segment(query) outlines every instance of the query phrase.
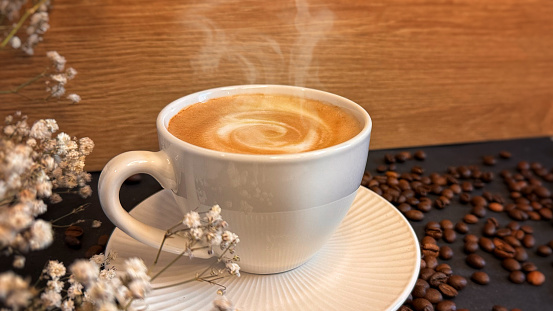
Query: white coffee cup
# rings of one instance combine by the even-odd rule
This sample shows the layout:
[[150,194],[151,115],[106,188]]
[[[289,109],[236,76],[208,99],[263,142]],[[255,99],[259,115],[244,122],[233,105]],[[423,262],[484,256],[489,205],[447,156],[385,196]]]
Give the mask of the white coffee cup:
[[[367,160],[372,122],[368,114],[362,107],[350,100],[334,94],[318,90],[294,86],[272,85],[241,85],[206,90],[183,97],[172,102],[158,114],[157,127],[160,148],[159,152],[131,151],[118,155],[107,164],[101,174],[99,182],[99,196],[104,212],[117,227],[140,242],[158,249],[167,228],[154,228],[135,219],[124,210],[119,201],[120,187],[127,178],[138,173],[146,173],[156,178],[163,188],[172,190],[177,205],[183,214],[193,209],[207,210],[217,203],[222,209],[222,217],[230,224],[229,229],[241,237],[236,249],[242,271],[261,274],[277,273],[295,268],[309,260],[325,243],[339,225],[351,206],[362,178]],[[170,119],[184,107],[218,97],[254,93],[277,94],[300,96],[322,101],[341,107],[354,116],[362,126],[361,131],[348,141],[327,148],[301,153],[277,155],[257,155],[230,153],[201,148],[178,139],[167,130]],[[167,241],[163,250],[176,253],[181,253],[183,243],[176,238]]]

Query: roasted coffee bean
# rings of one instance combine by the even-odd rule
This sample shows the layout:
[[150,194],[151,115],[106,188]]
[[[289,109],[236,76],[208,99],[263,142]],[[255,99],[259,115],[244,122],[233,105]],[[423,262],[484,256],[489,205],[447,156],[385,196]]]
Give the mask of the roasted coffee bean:
[[397,209],[404,214],[409,211],[412,210],[412,206],[410,204],[406,203],[402,203],[398,205]]
[[489,275],[486,273],[482,271],[476,271],[471,275],[471,279],[476,283],[481,285],[485,285],[489,283],[490,281]]
[[438,258],[433,256],[425,256],[424,259],[426,263],[426,267],[432,269],[436,269],[436,268],[438,265]]
[[553,253],[553,249],[550,246],[546,245],[541,245],[536,249],[536,253],[540,256],[546,257],[552,254]]
[[492,311],[510,311],[507,308],[499,305],[495,305],[492,307]]
[[528,273],[526,277],[528,282],[529,283],[533,285],[538,286],[542,285],[545,281],[545,276],[542,272],[535,270],[537,271],[532,271]]
[[534,232],[534,228],[529,225],[523,225],[519,228],[523,231],[528,234],[533,234]]
[[455,184],[450,185],[449,189],[451,189],[451,191],[455,194],[459,194],[463,191],[462,190],[459,184],[457,183],[453,183]]
[[453,301],[449,300],[443,300],[437,304],[435,310],[438,311],[455,311],[457,310],[456,305]]
[[467,214],[463,217],[463,221],[468,224],[474,224],[478,222],[478,217],[472,214]]
[[520,262],[513,258],[506,258],[501,262],[502,267],[508,271],[515,271],[520,270],[522,266],[521,266]]
[[519,229],[520,230],[514,230],[512,234],[513,237],[520,241],[524,238],[525,234],[526,236],[525,232]]
[[515,257],[514,256],[515,252],[515,249],[510,245],[501,239],[497,238],[493,238],[493,243],[495,247],[493,251],[494,255],[497,257],[502,259]]
[[440,285],[438,284],[446,283],[448,278],[446,274],[441,272],[434,272],[436,273],[432,274],[428,280],[428,283],[433,287],[437,287]]
[[466,256],[466,263],[471,267],[477,269],[482,269],[486,264],[485,259],[481,256],[475,253],[473,253]]
[[435,269],[437,272],[441,272],[447,275],[448,276],[452,275],[452,271],[453,272],[450,265],[443,263],[436,266]]
[[389,164],[397,162],[396,161],[395,156],[391,154],[385,154],[384,159],[385,163]]
[[529,217],[527,213],[518,209],[512,209],[507,212],[510,218],[521,221],[527,220]]
[[490,155],[483,157],[483,164],[487,166],[492,166],[496,164],[496,158],[494,156]]
[[474,234],[467,234],[463,239],[464,242],[478,242],[479,240],[478,236],[477,236]]
[[90,258],[95,255],[97,255],[103,252],[104,248],[102,246],[98,245],[93,245],[85,252],[85,256],[86,258]]
[[499,157],[501,157],[503,159],[510,159],[512,155],[509,151],[500,151],[499,153]]
[[547,208],[545,207],[540,209],[539,208],[538,212],[542,219],[549,220],[553,219],[553,211],[551,208]]
[[471,210],[471,214],[472,214],[478,217],[478,218],[482,218],[486,216],[487,212],[485,207],[480,205],[476,205],[478,206],[474,206]]
[[449,205],[450,205],[450,199],[444,196],[441,196],[435,200],[434,204],[438,209],[442,209]]
[[443,298],[442,293],[438,290],[434,288],[429,288],[426,293],[426,294],[423,298],[427,299],[429,301],[433,304],[437,304],[439,302],[443,300]]
[[470,202],[471,197],[470,194],[466,192],[462,192],[459,196],[459,202],[463,204],[468,204],[466,203]]
[[535,239],[533,235],[531,234],[526,234],[523,239],[522,241],[522,245],[527,248],[532,248],[535,244]]
[[520,262],[524,262],[528,259],[528,255],[526,251],[523,247],[516,247],[515,250],[514,259]]
[[422,240],[421,241],[421,245],[430,244],[437,244],[436,238],[435,240],[433,237],[429,236],[424,236]]
[[418,150],[414,152],[413,157],[415,159],[421,161],[425,160],[427,156],[425,152],[422,150]]
[[439,255],[440,247],[436,244],[423,244],[421,247],[421,251],[424,256],[427,256],[436,257]]
[[500,212],[504,211],[504,206],[502,204],[495,202],[493,202],[488,205],[488,209],[489,209],[494,212]]
[[463,192],[472,192],[474,189],[474,187],[472,183],[468,181],[465,181],[460,184],[460,185]]
[[439,284],[438,288],[441,293],[445,296],[451,298],[455,297],[458,295],[458,291],[452,286],[445,283],[441,283],[443,284]]
[[412,311],[414,310],[409,307],[405,305],[403,305],[396,311]]
[[97,244],[104,247],[106,246],[109,240],[110,236],[106,234],[104,234],[99,237],[97,241]]
[[451,243],[455,242],[457,236],[455,230],[451,229],[452,228],[448,228],[443,230],[443,237],[442,235],[443,240],[449,243]]
[[492,223],[487,222],[482,229],[482,234],[486,236],[495,236],[496,232],[496,226]]
[[498,230],[497,228],[496,235],[497,237],[501,237],[502,238],[508,236],[512,234],[512,230],[509,228],[499,228]]
[[429,268],[423,268],[425,269],[421,269],[419,273],[419,278],[423,280],[428,281],[433,274],[437,272],[433,269]]
[[469,230],[467,224],[461,221],[459,221],[459,222],[455,224],[455,231],[459,232],[457,233],[466,234]]
[[426,268],[426,263],[425,259],[421,259],[420,264],[420,269],[422,269]]
[[523,271],[517,270],[513,271],[511,271],[508,278],[511,282],[516,284],[520,284],[524,283],[526,279],[526,276]]
[[546,198],[551,197],[551,193],[548,188],[547,188],[543,186],[539,186],[534,189],[534,193],[539,197],[542,198]]
[[537,267],[533,262],[526,262],[522,263],[522,271],[526,272],[527,273],[535,271],[537,271],[538,268]]
[[441,246],[439,250],[439,256],[441,259],[448,260],[452,258],[454,254],[453,249],[450,247],[446,245],[442,246]]
[[412,221],[420,221],[424,218],[424,214],[420,211],[415,209],[411,210],[410,210],[405,213],[406,218]]
[[482,196],[477,195],[477,196],[472,197],[470,203],[474,206],[487,206],[488,203],[486,199]]
[[479,247],[485,251],[490,253],[494,251],[495,247],[495,246],[492,240],[488,238],[484,237],[481,237],[478,242]]
[[448,278],[447,283],[453,287],[458,290],[462,290],[467,284],[467,280],[463,276],[457,275],[452,275]]
[[468,254],[476,252],[479,248],[479,246],[477,242],[472,241],[469,241],[465,242],[463,247],[463,251]]
[[454,225],[452,221],[448,219],[444,219],[439,222],[439,223],[441,227],[443,230],[450,229],[454,229]]
[[[455,194],[452,189],[448,188],[444,189],[443,189],[441,193],[441,196],[445,197],[449,200],[454,199],[452,198],[456,195]],[[448,203],[449,205],[449,202]]]
[[79,249],[81,246],[81,242],[77,237],[69,235],[64,236],[64,240],[67,246],[74,249]]
[[503,237],[503,240],[510,245],[514,247],[518,247],[522,245],[520,241],[521,240],[516,239],[514,236],[510,235],[511,236],[507,236]]
[[72,236],[77,238],[81,237],[84,233],[84,229],[82,227],[74,225],[70,226],[64,231],[65,236]]
[[434,311],[434,308],[431,302],[430,303],[427,299],[421,298],[418,298],[414,299],[412,304],[415,311]]
[[424,280],[419,278],[416,282],[411,293],[412,293],[413,297],[417,298],[421,298],[425,296],[426,295],[426,291],[430,288],[430,286],[427,281]]
[[142,180],[142,175],[140,174],[134,174],[127,178],[124,182],[126,184],[131,185],[140,183]]
[[442,238],[443,232],[439,225],[437,226],[439,227],[427,227],[425,230],[425,235],[430,236],[438,240]]

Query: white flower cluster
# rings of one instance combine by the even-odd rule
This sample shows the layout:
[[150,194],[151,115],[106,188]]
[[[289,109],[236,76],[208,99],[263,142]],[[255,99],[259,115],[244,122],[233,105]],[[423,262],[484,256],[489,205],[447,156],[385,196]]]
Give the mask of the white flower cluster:
[[0,250],[11,252],[14,250],[23,253],[33,250],[43,249],[51,244],[53,237],[51,223],[35,218],[47,211],[47,207],[43,200],[50,197],[53,202],[62,200],[59,194],[52,192],[57,188],[79,188],[78,192],[84,197],[91,196],[91,189],[87,184],[90,180],[90,174],[84,171],[84,165],[85,157],[92,151],[94,144],[89,138],[83,138],[79,140],[69,138],[68,134],[60,133],[54,139],[53,135],[59,128],[54,119],[39,120],[29,127],[26,116],[17,113],[6,117],[4,126],[0,129]]
[[[200,245],[204,245],[209,248],[209,252],[213,254],[213,247],[219,247],[221,251],[229,252],[230,254],[234,254],[235,246],[240,241],[238,235],[227,230],[228,223],[221,218],[221,209],[218,205],[214,205],[202,218],[199,213],[195,211],[188,212],[183,219],[182,222],[186,229],[175,231],[189,240],[187,253],[192,256],[194,247]],[[227,272],[232,275],[240,276],[240,267],[236,262],[240,260],[237,256],[229,257],[223,256],[219,259],[225,263]],[[222,271],[216,272],[221,273]]]
[[[22,40],[19,36],[13,36],[10,40],[11,46],[15,49],[20,49],[28,55],[33,55],[35,46],[43,40],[43,35],[49,28],[49,18],[50,0],[42,0],[34,4],[36,5],[31,8],[32,14],[29,18],[26,29],[26,39]],[[13,22],[20,17],[22,9],[25,9],[26,0],[0,0],[0,17],[5,17],[8,21]]]
[[130,258],[125,261],[122,271],[116,272],[114,268],[108,267],[110,261],[116,257],[110,253],[107,257],[102,254],[93,257],[89,260],[81,259],[76,261],[69,267],[70,275],[66,276],[67,270],[63,263],[56,261],[49,261],[41,276],[41,280],[46,282],[44,289],[37,294],[35,289],[26,281],[11,271],[0,274],[0,302],[15,310],[20,309],[43,310],[59,309],[63,311],[84,310],[132,310],[129,305],[135,299],[143,299],[147,293],[151,291],[150,277],[147,268],[142,260],[137,258]]
[[[49,79],[45,81],[47,93],[48,91],[53,98],[59,98],[65,94],[66,92],[65,86],[69,80],[72,80],[76,76],[77,72],[73,67],[65,69],[66,61],[65,57],[61,56],[58,52],[54,51],[50,51],[46,53],[48,58],[52,64],[53,72],[48,75]],[[73,103],[77,103],[80,102],[81,98],[78,94],[70,94],[66,97]]]

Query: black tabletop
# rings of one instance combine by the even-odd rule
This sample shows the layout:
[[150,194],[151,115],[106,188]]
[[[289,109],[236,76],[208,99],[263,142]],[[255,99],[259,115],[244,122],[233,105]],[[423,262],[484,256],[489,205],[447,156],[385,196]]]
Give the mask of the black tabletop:
[[[386,194],[386,187],[380,187],[385,178],[391,179],[391,183],[407,178],[414,168],[424,180],[447,178],[447,182],[439,189],[434,189],[430,186],[416,192],[413,197],[428,197],[432,203],[430,210],[423,208],[423,220],[409,220],[421,242],[425,234],[425,227],[430,222],[439,222],[446,219],[454,223],[463,222],[467,214],[478,214],[475,224],[467,224],[469,232],[465,234],[456,231],[456,238],[454,242],[437,239],[437,246],[449,246],[453,253],[451,260],[438,257],[438,264],[449,264],[454,275],[461,275],[468,280],[467,286],[452,299],[459,310],[463,308],[473,311],[491,311],[494,305],[501,305],[510,310],[517,308],[525,311],[540,310],[553,310],[553,256],[538,255],[538,247],[553,241],[553,223],[546,212],[537,220],[537,206],[528,211],[526,220],[515,220],[518,224],[533,232],[520,234],[533,235],[534,245],[523,246],[528,256],[524,263],[534,263],[536,269],[546,277],[542,285],[533,285],[526,281],[521,284],[516,284],[509,280],[509,271],[502,267],[502,260],[497,256],[480,248],[475,252],[485,260],[485,266],[479,270],[466,264],[467,253],[464,249],[464,237],[469,234],[492,239],[497,236],[485,235],[482,230],[488,219],[492,217],[497,220],[498,229],[505,228],[514,220],[513,215],[506,211],[494,212],[488,208],[475,210],[472,202],[462,203],[461,194],[454,194],[447,204],[440,206],[435,202],[441,195],[436,191],[448,188],[454,183],[470,182],[473,188],[464,199],[483,196],[488,198],[487,203],[500,201],[503,206],[519,203],[506,184],[504,178],[509,171],[511,178],[535,178],[546,189],[553,192],[553,184],[545,174],[553,173],[553,141],[549,138],[531,138],[490,142],[370,151],[366,171],[365,185],[369,186],[369,179],[380,180],[377,190],[372,183],[373,190],[380,191],[398,207],[403,199]],[[66,194],[62,203],[49,206],[48,211],[43,217],[48,220],[56,219],[83,204],[89,204],[84,211],[59,221],[57,225],[65,225],[80,219],[85,220],[78,225],[85,230],[79,241],[80,245],[69,246],[65,240],[65,227],[55,228],[55,241],[47,250],[28,253],[26,266],[22,269],[15,269],[11,267],[12,256],[0,256],[0,271],[13,269],[20,274],[33,278],[37,277],[47,260],[56,259],[68,265],[74,260],[99,251],[114,227],[104,214],[96,192],[89,199],[81,199],[76,195]],[[129,210],[143,200],[161,189],[158,183],[149,176],[141,175],[139,179],[123,185],[120,196],[123,207]],[[488,285],[480,285],[471,280],[471,275],[476,271],[483,271],[489,275],[490,281]],[[552,208],[543,197],[537,198],[521,190],[520,196],[541,200],[541,208]],[[478,173],[470,176],[464,175],[450,176],[465,169]],[[423,161],[413,158],[416,151],[422,151],[426,156]],[[92,188],[96,190],[99,172],[93,172]],[[522,174],[519,166],[523,161],[530,165],[529,170],[523,170]],[[512,154],[508,159],[498,156],[504,150]],[[92,227],[94,219],[102,222],[99,228]],[[535,173],[541,164],[540,176]],[[483,163],[486,156],[489,164]],[[408,156],[403,162],[402,156]],[[417,209],[415,204],[411,209]]]

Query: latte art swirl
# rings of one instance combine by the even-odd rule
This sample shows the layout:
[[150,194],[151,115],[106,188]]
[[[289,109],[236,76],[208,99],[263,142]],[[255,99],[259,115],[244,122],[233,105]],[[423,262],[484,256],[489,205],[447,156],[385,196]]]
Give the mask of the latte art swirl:
[[319,143],[324,140],[330,131],[328,127],[319,120],[305,116],[299,119],[297,114],[287,112],[275,111],[257,111],[253,112],[238,112],[223,117],[220,121],[221,126],[217,131],[216,136],[218,140],[213,143],[216,145],[224,145],[236,152],[250,151],[254,153],[297,153],[317,149]]
[[359,122],[350,114],[342,108],[315,100],[285,95],[249,94],[243,94],[212,99],[186,107],[171,119],[168,126],[168,130],[179,139],[201,147],[219,151],[248,154],[277,154],[298,153],[321,149],[341,143],[357,135],[362,130]]

